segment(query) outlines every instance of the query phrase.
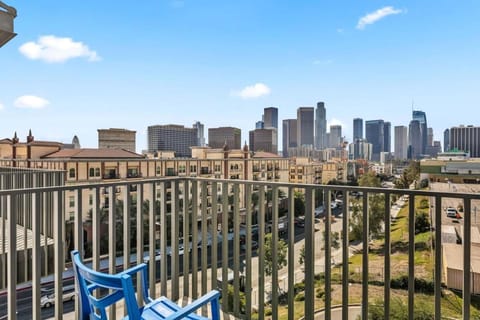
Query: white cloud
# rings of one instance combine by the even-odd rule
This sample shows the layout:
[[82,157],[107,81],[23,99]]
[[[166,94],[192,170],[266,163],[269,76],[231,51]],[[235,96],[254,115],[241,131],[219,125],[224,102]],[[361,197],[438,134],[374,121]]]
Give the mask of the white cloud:
[[75,58],[87,58],[88,61],[98,61],[101,59],[95,51],[90,50],[88,46],[81,42],[76,42],[72,39],[67,37],[57,37],[53,35],[40,36],[37,42],[28,42],[19,47],[19,51],[30,60],[42,60],[49,63],[60,63]]
[[41,109],[47,106],[47,105],[51,103],[47,100],[43,98],[37,96],[29,95],[19,96],[14,102],[14,105],[18,108],[37,109]]
[[258,98],[259,97],[270,94],[271,90],[268,86],[262,83],[256,83],[256,84],[249,86],[247,86],[240,91],[238,92],[234,92],[233,95],[238,96],[244,99]]
[[3,110],[4,108],[4,106],[1,102],[0,104],[0,110]]
[[396,9],[392,6],[388,6],[383,8],[379,9],[360,18],[356,27],[358,29],[364,29],[368,24],[372,24],[390,15],[401,14],[399,13],[405,12],[404,11],[400,9]]

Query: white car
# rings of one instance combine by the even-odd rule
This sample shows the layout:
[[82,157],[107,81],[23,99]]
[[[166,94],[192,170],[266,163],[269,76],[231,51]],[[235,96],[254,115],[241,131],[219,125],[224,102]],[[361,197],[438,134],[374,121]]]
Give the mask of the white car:
[[[74,285],[71,285],[63,287],[63,301],[73,301],[75,298],[76,294]],[[45,295],[41,297],[40,302],[40,307],[43,308],[48,308],[54,305],[55,301],[55,294],[53,293],[51,294]]]

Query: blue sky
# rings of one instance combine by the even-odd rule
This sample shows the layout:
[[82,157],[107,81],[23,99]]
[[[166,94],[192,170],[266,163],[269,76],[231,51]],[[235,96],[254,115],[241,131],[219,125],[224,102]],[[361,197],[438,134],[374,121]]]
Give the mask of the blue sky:
[[24,1],[5,0],[19,11],[15,23],[17,37],[0,49],[0,137],[11,137],[16,130],[23,141],[31,127],[36,139],[70,142],[76,133],[83,147],[97,147],[97,129],[114,127],[137,130],[137,152],[146,148],[146,129],[149,125],[174,123],[190,126],[198,119],[208,127],[233,126],[241,128],[243,140],[248,140],[248,132],[261,117],[264,107],[279,107],[279,120],[296,117],[296,109],[301,106],[315,106],[317,101],[325,101],[329,123],[343,124],[343,134],[351,141],[353,118],[360,117],[365,120],[382,119],[392,122],[392,126],[409,124],[413,101],[415,108],[426,112],[429,126],[434,128],[435,140],[442,140],[444,128],[464,124],[478,125],[480,95],[480,2],[475,0],[455,1],[344,1],[244,0],[240,1],[168,0],[144,0],[129,3],[116,1]]

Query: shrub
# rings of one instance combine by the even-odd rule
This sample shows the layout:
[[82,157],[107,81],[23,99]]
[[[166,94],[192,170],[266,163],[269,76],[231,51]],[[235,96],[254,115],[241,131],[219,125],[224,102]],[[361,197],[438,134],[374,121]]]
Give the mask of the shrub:
[[415,232],[416,234],[425,232],[430,230],[430,223],[429,218],[427,213],[423,212],[417,212],[416,216],[415,217]]
[[316,291],[316,298],[323,298],[325,294],[325,292],[323,288],[317,288]]
[[299,282],[301,283],[296,283],[294,286],[294,293],[297,294],[297,293],[305,290],[305,283],[303,282]]
[[265,310],[265,314],[266,316],[270,316],[274,313],[273,312],[271,308],[266,308]]
[[299,293],[295,296],[294,300],[298,302],[300,301],[304,301],[305,299],[305,295],[302,291],[301,293]]

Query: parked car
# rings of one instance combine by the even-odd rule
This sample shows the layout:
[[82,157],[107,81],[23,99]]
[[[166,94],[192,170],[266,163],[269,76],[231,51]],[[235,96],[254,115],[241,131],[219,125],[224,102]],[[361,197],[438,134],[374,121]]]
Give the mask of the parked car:
[[447,217],[454,218],[461,218],[460,214],[458,212],[455,208],[451,207],[449,207],[446,209],[446,213]]
[[305,226],[305,221],[304,217],[296,217],[294,220],[295,227],[296,226],[302,228],[306,227]]
[[[75,298],[76,293],[75,290],[75,286],[73,285],[63,286],[63,301],[73,301]],[[52,293],[51,294],[45,295],[41,297],[40,302],[40,307],[43,308],[48,308],[54,305],[55,301],[55,295],[56,294]]]

